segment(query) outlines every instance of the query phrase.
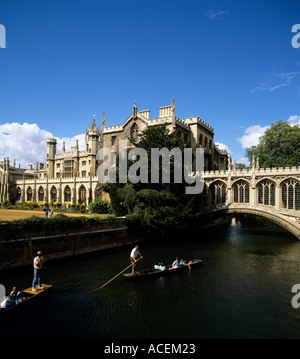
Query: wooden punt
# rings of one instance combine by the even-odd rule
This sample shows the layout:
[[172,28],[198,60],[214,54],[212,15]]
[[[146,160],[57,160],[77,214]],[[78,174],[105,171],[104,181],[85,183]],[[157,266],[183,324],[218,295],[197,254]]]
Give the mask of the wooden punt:
[[185,271],[188,270],[193,267],[202,263],[202,260],[198,259],[194,259],[187,263],[189,263],[189,265],[182,265],[178,268],[172,268],[172,265],[167,265],[165,270],[162,270],[153,268],[137,271],[133,273],[125,273],[122,275],[128,279],[133,279],[149,277],[161,276],[171,274],[177,273],[181,271]]
[[31,287],[21,291],[22,295],[22,302],[19,303],[8,307],[6,308],[0,308],[0,317],[5,314],[8,313],[19,310],[19,309],[23,308],[26,304],[31,303],[34,299],[39,298],[48,290],[52,288],[52,285],[48,284],[42,284],[42,288],[36,288],[36,291],[33,291]]

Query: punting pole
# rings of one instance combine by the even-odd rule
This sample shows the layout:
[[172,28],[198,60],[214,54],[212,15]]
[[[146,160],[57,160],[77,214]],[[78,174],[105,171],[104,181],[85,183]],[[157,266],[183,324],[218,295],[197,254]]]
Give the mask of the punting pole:
[[140,257],[136,262],[132,263],[123,270],[118,274],[103,285],[100,287],[93,290],[91,291],[97,291],[101,289],[105,286],[110,282],[113,280],[125,271],[134,264],[142,258]]

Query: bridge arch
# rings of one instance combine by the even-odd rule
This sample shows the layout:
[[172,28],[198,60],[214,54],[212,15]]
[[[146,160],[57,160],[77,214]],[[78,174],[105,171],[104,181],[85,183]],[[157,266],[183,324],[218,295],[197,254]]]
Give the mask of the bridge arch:
[[273,211],[268,211],[261,209],[256,209],[248,207],[240,207],[231,207],[215,209],[203,217],[204,223],[207,223],[221,217],[225,217],[226,215],[239,214],[249,214],[254,216],[258,216],[266,219],[280,226],[285,229],[291,233],[299,239],[300,239],[300,229],[299,224],[295,219],[295,221]]
[[[288,167],[264,168],[260,168],[252,160],[252,168],[239,170],[234,166],[229,166],[228,170],[222,171],[204,171],[204,180],[207,186],[204,188],[209,189],[203,193],[201,205],[212,213],[218,209],[219,213],[225,213],[224,211],[235,213],[245,213],[257,215],[265,218],[278,224],[289,231],[294,234],[300,239],[300,167],[296,166]],[[226,186],[226,201],[219,201],[212,189],[223,186],[222,183]],[[209,217],[206,217],[206,222],[210,221]],[[201,219],[201,225],[204,226]],[[212,199],[217,198],[217,200]]]

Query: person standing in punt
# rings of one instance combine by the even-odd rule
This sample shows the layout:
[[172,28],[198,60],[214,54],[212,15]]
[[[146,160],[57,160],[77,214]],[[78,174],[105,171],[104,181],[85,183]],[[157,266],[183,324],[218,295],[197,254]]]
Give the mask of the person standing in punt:
[[138,248],[140,247],[137,244],[132,250],[130,256],[130,260],[132,264],[132,274],[134,273],[136,264],[135,264],[137,261],[138,257],[143,258]]
[[44,259],[42,256],[42,252],[40,251],[38,251],[36,256],[33,261],[34,272],[34,276],[32,284],[32,290],[35,291],[36,291],[35,285],[38,284],[38,289],[42,289],[42,277],[43,271],[45,267]]

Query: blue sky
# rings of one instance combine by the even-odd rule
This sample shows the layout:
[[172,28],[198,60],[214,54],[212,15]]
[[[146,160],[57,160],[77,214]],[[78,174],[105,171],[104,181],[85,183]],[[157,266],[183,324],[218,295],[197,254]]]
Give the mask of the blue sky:
[[74,145],[76,137],[80,139],[96,114],[96,123],[101,124],[102,111],[106,113],[106,125],[122,124],[131,114],[134,99],[139,110],[151,109],[151,118],[158,117],[159,106],[171,105],[173,95],[176,100],[176,115],[181,118],[198,116],[214,128],[216,142],[226,145],[237,162],[244,162],[245,146],[254,144],[267,127],[279,120],[300,123],[300,48],[296,49],[291,45],[293,25],[300,23],[300,1],[230,0],[219,1],[167,0],[152,1],[122,0],[25,1],[0,0],[0,23],[6,28],[6,48],[0,48],[0,160],[8,156],[24,165],[38,161],[45,162],[46,139],[50,136],[59,138],[58,153],[63,139],[70,145]]

